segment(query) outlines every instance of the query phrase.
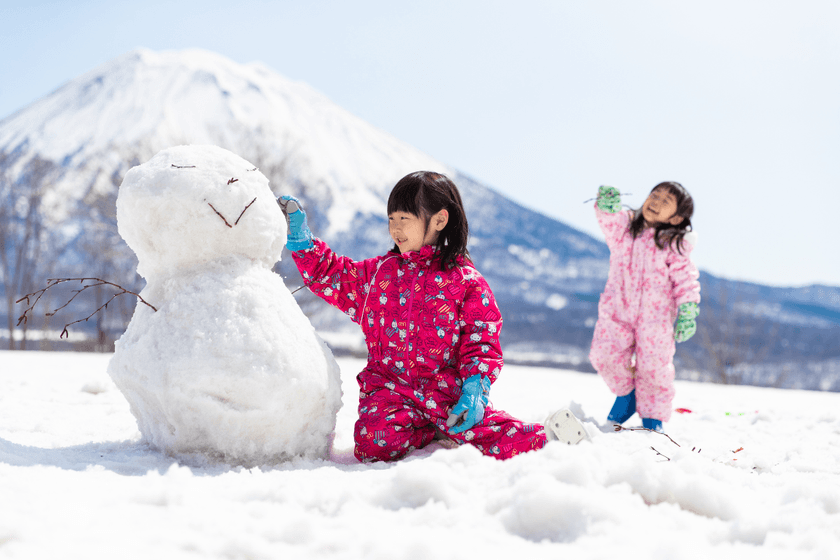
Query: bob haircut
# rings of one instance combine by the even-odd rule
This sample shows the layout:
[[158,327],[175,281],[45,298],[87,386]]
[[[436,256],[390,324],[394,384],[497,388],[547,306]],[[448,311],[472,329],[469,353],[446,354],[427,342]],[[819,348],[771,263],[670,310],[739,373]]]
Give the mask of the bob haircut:
[[[448,222],[438,237],[436,245],[443,266],[447,268],[454,266],[456,257],[460,256],[470,259],[467,247],[469,228],[460,193],[454,183],[443,174],[429,171],[418,171],[405,176],[397,182],[389,196],[387,207],[388,216],[394,212],[405,212],[422,218],[427,231],[432,216],[443,209],[448,211]],[[396,243],[392,251],[399,252]]]
[[[680,183],[672,181],[667,181],[658,184],[650,191],[665,190],[675,198],[677,206],[675,215],[682,217],[683,221],[679,224],[675,225],[665,222],[656,225],[654,239],[658,249],[664,249],[666,245],[670,247],[676,246],[677,251],[682,254],[681,248],[683,239],[686,233],[692,229],[690,218],[694,215],[694,205],[692,197]],[[646,224],[640,209],[636,210],[629,229],[634,239],[645,229]]]

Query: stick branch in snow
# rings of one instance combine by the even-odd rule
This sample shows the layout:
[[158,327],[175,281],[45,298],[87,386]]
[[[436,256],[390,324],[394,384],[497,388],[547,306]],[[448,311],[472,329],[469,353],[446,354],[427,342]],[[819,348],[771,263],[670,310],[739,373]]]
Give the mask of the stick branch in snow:
[[657,450],[652,446],[650,448],[659,456],[661,456],[668,460],[666,461],[671,461],[670,457],[667,456],[663,454]]
[[43,295],[50,289],[62,283],[74,281],[79,281],[82,285],[81,289],[74,290],[74,294],[61,306],[45,315],[51,317],[74,301],[77,296],[88,289],[103,286],[110,286],[118,290],[110,299],[86,317],[66,324],[59,338],[69,337],[68,327],[81,322],[86,321],[107,307],[109,303],[119,296],[126,294],[134,295],[142,303],[146,305],[156,312],[157,308],[146,301],[138,294],[124,288],[120,285],[97,278],[62,278],[58,279],[48,279],[46,287],[26,295],[15,302],[19,304],[25,300],[28,307],[18,319],[18,326],[22,323],[26,324],[28,320],[28,313],[33,310]]
[[235,182],[238,182],[238,179],[234,178],[232,178],[226,183],[229,185]]
[[680,445],[664,432],[658,432],[658,431],[645,428],[625,428],[619,424],[615,424],[614,428],[616,432],[623,431],[644,431],[661,434],[668,438],[670,441],[679,447],[681,447]]
[[192,165],[178,166],[180,165],[171,164],[171,167],[180,169],[191,168],[196,168],[196,166]]

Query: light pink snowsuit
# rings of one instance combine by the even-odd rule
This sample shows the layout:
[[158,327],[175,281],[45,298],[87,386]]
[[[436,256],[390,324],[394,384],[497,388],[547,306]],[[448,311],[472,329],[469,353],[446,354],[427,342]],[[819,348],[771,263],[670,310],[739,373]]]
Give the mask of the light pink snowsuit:
[[590,361],[615,395],[624,396],[636,389],[637,411],[641,417],[669,421],[672,410],[674,370],[673,359],[675,352],[674,323],[679,305],[686,302],[700,303],[699,273],[690,259],[691,245],[682,242],[682,254],[672,247],[657,248],[654,238],[655,228],[646,228],[634,239],[629,230],[634,211],[610,213],[598,209],[596,204],[596,215],[610,251],[610,264],[608,280],[599,303],[599,313],[590,353]]
[[503,365],[499,336],[503,320],[488,284],[469,261],[459,257],[453,270],[442,270],[435,248],[430,246],[402,255],[394,253],[362,261],[335,255],[323,241],[315,238],[313,249],[292,253],[308,287],[320,297],[343,311],[362,327],[368,349],[368,364],[357,376],[360,389],[359,416],[355,426],[355,457],[361,461],[397,460],[412,450],[423,447],[433,440],[437,428],[459,444],[471,443],[484,454],[502,459],[545,446],[546,440],[543,425],[527,424],[489,406],[481,423],[460,434],[447,434],[446,418],[460,397],[462,381],[476,373],[495,381]]

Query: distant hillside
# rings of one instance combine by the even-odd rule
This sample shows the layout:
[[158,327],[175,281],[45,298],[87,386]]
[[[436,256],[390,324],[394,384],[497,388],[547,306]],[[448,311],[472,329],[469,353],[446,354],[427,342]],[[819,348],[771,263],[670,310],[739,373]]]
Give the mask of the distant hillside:
[[[448,173],[462,190],[471,226],[470,250],[480,271],[488,278],[504,313],[503,341],[508,361],[555,364],[591,371],[586,357],[608,268],[607,246],[589,235],[526,208],[350,114],[308,86],[287,79],[258,64],[241,65],[207,51],[154,52],[140,48],[94,69],[0,122],[0,233],[4,250],[0,264],[4,302],[0,338],[13,329],[22,308],[13,301],[42,287],[48,277],[97,276],[139,291],[144,283],[134,273],[136,261],[117,233],[114,203],[124,172],[169,146],[181,144],[216,144],[253,162],[270,180],[276,194],[294,194],[304,201],[313,230],[340,252],[361,259],[389,250],[385,210],[387,195],[399,177],[421,168]],[[785,289],[726,281],[704,274],[699,335],[678,349],[680,375],[722,380],[736,375],[737,366],[762,364],[764,373],[749,378],[751,383],[795,383],[812,388],[799,373],[786,374],[785,381],[769,371],[794,364],[827,364],[840,358],[840,289],[825,287]],[[315,300],[304,289],[295,296],[337,351],[360,351],[358,330],[345,317]],[[71,329],[94,337],[82,347],[108,349],[132,316],[133,300],[122,295],[103,312]],[[87,292],[63,312],[67,320],[57,317],[46,323],[42,315],[28,324],[30,347],[67,347],[53,336],[32,343],[37,330],[82,318],[108,299],[106,293]],[[301,284],[288,257],[277,268],[292,288]],[[52,308],[63,303],[60,296],[50,294]]]

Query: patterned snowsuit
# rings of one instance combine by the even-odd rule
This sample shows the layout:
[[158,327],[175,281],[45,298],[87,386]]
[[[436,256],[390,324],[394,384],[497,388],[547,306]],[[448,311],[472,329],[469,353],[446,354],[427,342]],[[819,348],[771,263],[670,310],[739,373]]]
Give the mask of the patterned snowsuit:
[[596,215],[611,253],[608,281],[599,303],[599,313],[590,353],[590,361],[615,395],[623,396],[636,389],[637,411],[641,417],[666,421],[670,420],[674,391],[673,382],[675,374],[673,359],[675,352],[674,323],[679,305],[686,302],[700,303],[699,273],[689,257],[693,246],[682,242],[682,254],[672,247],[657,248],[654,238],[654,228],[645,228],[635,240],[629,230],[634,211],[610,213],[599,210],[596,203]]
[[362,327],[368,349],[368,364],[357,376],[360,389],[359,416],[355,426],[355,457],[361,461],[395,460],[432,442],[437,429],[459,444],[471,443],[483,453],[501,459],[544,446],[546,441],[543,425],[527,424],[489,406],[481,423],[460,434],[447,434],[446,418],[460,397],[462,381],[476,373],[495,381],[503,365],[499,335],[503,320],[488,284],[468,260],[460,258],[452,270],[442,270],[434,247],[430,246],[403,255],[392,253],[359,262],[337,255],[321,240],[315,239],[313,248],[293,253],[293,257],[309,288],[320,297],[343,311]]

